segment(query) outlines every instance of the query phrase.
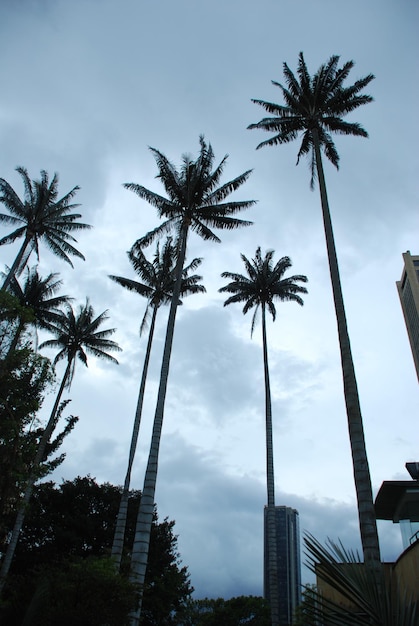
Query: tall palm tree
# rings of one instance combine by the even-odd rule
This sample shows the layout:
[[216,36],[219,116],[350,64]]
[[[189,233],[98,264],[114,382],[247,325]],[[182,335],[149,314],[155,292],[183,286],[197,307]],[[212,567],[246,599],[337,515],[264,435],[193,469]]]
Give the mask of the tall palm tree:
[[[139,511],[131,564],[131,579],[142,587],[147,566],[150,532],[153,514],[159,450],[170,361],[177,307],[180,295],[182,274],[185,259],[188,235],[191,228],[205,240],[221,242],[211,228],[230,229],[250,225],[250,222],[233,217],[236,213],[253,205],[254,201],[224,201],[231,193],[239,188],[248,178],[252,171],[248,171],[217,188],[228,156],[224,157],[217,167],[213,170],[214,154],[211,145],[206,143],[201,135],[200,140],[200,153],[194,161],[188,154],[183,156],[179,171],[159,150],[151,149],[156,161],[160,178],[168,197],[164,197],[137,184],[131,183],[125,184],[126,188],[135,192],[138,196],[157,208],[158,213],[165,221],[134,244],[133,249],[149,244],[157,237],[174,229],[177,236],[177,259],[174,275],[175,281],[168,320],[151,444]],[[140,593],[138,609],[132,617],[132,624],[137,625],[140,619],[142,598]]]
[[296,77],[285,62],[283,66],[286,85],[271,81],[281,89],[285,104],[280,105],[260,100],[252,100],[274,115],[248,127],[276,133],[273,137],[260,143],[258,147],[288,143],[302,134],[297,163],[301,156],[308,155],[311,159],[311,187],[317,174],[319,183],[322,209],[331,280],[336,314],[343,376],[344,391],[358,507],[360,530],[364,558],[375,570],[380,567],[380,552],[370,476],[359,397],[345,311],[337,258],[322,161],[321,150],[337,169],[339,156],[332,138],[332,133],[367,137],[367,133],[358,123],[344,121],[344,117],[362,105],[372,101],[372,97],[361,92],[375,78],[371,73],[348,87],[344,85],[345,81],[354,65],[353,61],[346,62],[342,67],[338,67],[339,56],[332,56],[311,78],[302,53],[300,53]]
[[[149,362],[157,313],[161,305],[170,303],[175,282],[174,273],[176,262],[176,249],[172,242],[172,238],[168,237],[161,250],[158,243],[154,257],[152,262],[148,261],[140,248],[135,252],[129,251],[128,256],[132,266],[143,282],[112,275],[108,276],[120,285],[141,296],[146,297],[148,302],[140,328],[140,336],[147,325],[148,318],[151,318],[147,344],[141,379],[130,447],[128,465],[121,497],[111,553],[118,568],[121,562],[126,523],[131,475],[138,439]],[[196,275],[188,275],[201,264],[202,259],[196,258],[183,270],[180,296],[205,292],[205,287],[197,283],[203,278]]]
[[54,365],[61,360],[66,360],[66,368],[47,424],[41,437],[26,486],[22,502],[19,508],[12,534],[2,565],[0,573],[0,591],[3,586],[10,567],[24,519],[26,509],[33,491],[33,486],[37,478],[37,471],[45,456],[46,448],[56,425],[60,402],[65,387],[70,387],[74,373],[76,357],[87,366],[87,357],[86,352],[98,358],[117,363],[119,362],[106,351],[120,351],[118,344],[107,338],[114,333],[115,329],[98,330],[102,323],[108,319],[107,310],[95,318],[94,310],[87,300],[85,305],[80,306],[76,315],[69,304],[60,319],[50,326],[50,330],[57,338],[44,341],[39,347],[61,348],[54,360]]
[[84,256],[71,244],[78,241],[70,234],[77,230],[87,229],[91,226],[77,221],[82,215],[70,212],[80,205],[70,203],[79,188],[75,187],[60,199],[58,199],[58,176],[56,172],[50,182],[46,171],[42,170],[40,180],[31,181],[25,168],[17,166],[16,171],[22,176],[24,187],[24,199],[22,200],[8,182],[0,177],[0,200],[9,213],[0,213],[0,222],[16,226],[15,230],[8,235],[0,239],[0,245],[11,243],[23,237],[23,243],[2,286],[3,291],[7,288],[13,276],[20,273],[27,262],[30,254],[34,249],[39,258],[39,241],[43,240],[55,255],[72,265],[69,255],[74,255],[84,260]]
[[[62,280],[58,279],[58,273],[50,273],[47,277],[43,278],[39,275],[36,267],[30,269],[27,268],[26,278],[22,289],[16,277],[12,278],[9,285],[9,292],[16,297],[21,306],[31,311],[33,315],[33,319],[32,323],[35,329],[39,329],[49,330],[52,324],[56,323],[63,314],[59,307],[70,302],[71,298],[67,295],[57,296],[56,293],[62,285]],[[23,331],[28,324],[26,317],[20,316],[17,327],[9,347],[8,354],[10,354],[16,347]]]
[[252,335],[259,309],[261,310],[265,393],[266,453],[267,486],[268,578],[272,623],[275,626],[279,625],[279,605],[276,538],[275,511],[275,492],[272,425],[272,411],[266,327],[266,310],[272,315],[274,322],[276,318],[276,310],[274,300],[287,301],[294,301],[303,306],[303,300],[299,294],[306,294],[308,289],[296,283],[301,282],[307,282],[307,277],[303,275],[295,275],[285,278],[284,274],[292,265],[289,257],[282,257],[274,266],[273,261],[274,250],[267,251],[263,259],[258,246],[254,259],[250,260],[242,253],[241,257],[248,276],[230,272],[223,272],[222,277],[233,281],[218,290],[221,292],[233,294],[224,302],[224,306],[239,302],[244,302],[243,314],[254,308],[251,329]]

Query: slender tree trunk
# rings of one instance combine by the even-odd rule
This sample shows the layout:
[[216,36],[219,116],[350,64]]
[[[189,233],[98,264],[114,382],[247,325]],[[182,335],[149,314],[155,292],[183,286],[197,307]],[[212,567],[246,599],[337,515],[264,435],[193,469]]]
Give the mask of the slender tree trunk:
[[150,327],[139,392],[130,447],[128,465],[121,497],[114,536],[111,554],[115,562],[117,569],[119,569],[121,561],[123,549],[127,515],[130,484],[132,468],[135,456],[141,420],[143,403],[149,362],[158,307],[154,307]]
[[10,541],[7,548],[0,571],[0,594],[4,586],[5,580],[8,574],[16,548],[20,532],[22,528],[26,512],[33,490],[34,485],[38,477],[38,469],[44,458],[46,447],[50,439],[56,425],[56,419],[58,408],[61,398],[63,392],[70,374],[72,359],[69,359],[49,420],[43,433],[32,465],[31,472],[26,485],[24,495],[19,507],[17,514]]
[[21,247],[6,278],[1,288],[2,292],[6,290],[15,274],[24,256],[26,250],[31,240],[31,235],[26,234],[25,238]]
[[22,319],[19,319],[19,321],[18,326],[14,335],[10,343],[5,359],[8,359],[11,355],[16,349],[18,342],[26,324],[25,323]]
[[[7,363],[12,355],[15,351],[19,340],[22,333],[25,327],[26,323],[20,318],[15,332],[13,337],[10,341],[9,345],[7,349],[7,352],[4,357],[0,359],[0,373],[7,369]],[[8,334],[6,332],[6,337]]]
[[150,538],[154,509],[154,498],[157,478],[159,449],[163,422],[165,402],[176,315],[181,289],[182,274],[185,256],[188,231],[188,224],[182,224],[179,239],[179,250],[176,268],[176,282],[174,286],[168,321],[162,361],[160,381],[153,426],[152,439],[138,514],[132,554],[130,580],[134,583],[139,585],[140,595],[137,610],[131,616],[131,626],[138,626],[141,615],[142,602],[144,581],[147,567]]
[[273,453],[272,411],[268,359],[266,325],[265,304],[262,302],[262,320],[263,350],[265,393],[266,442],[266,462],[267,484],[267,536],[268,558],[268,579],[271,615],[271,620],[272,626],[279,626],[279,599],[278,576],[277,544],[275,498],[274,466]]
[[341,356],[345,400],[353,465],[354,476],[357,499],[361,539],[364,557],[364,561],[371,564],[376,571],[380,566],[380,552],[369,467],[366,449],[362,417],[356,378],[349,337],[340,278],[334,238],[323,169],[317,129],[313,129],[312,133],[314,144],[321,199],[326,242],[336,315]]

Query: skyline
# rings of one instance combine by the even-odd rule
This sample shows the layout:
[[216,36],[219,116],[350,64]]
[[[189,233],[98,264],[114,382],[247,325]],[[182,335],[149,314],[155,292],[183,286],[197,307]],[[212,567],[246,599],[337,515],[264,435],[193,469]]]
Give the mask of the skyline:
[[[122,351],[118,368],[89,358],[89,368],[77,364],[68,410],[81,418],[64,446],[68,456],[53,479],[89,474],[101,482],[123,483],[146,338],[137,337],[146,302],[109,281],[108,273],[135,278],[125,254],[136,239],[159,224],[155,210],[121,185],[133,181],[161,194],[155,162],[147,146],[156,147],[178,165],[183,153],[198,154],[200,133],[213,145],[216,163],[230,153],[222,183],[253,167],[249,181],[234,195],[234,199],[257,199],[257,205],[239,216],[255,223],[248,228],[220,234],[222,244],[202,244],[196,235],[189,239],[187,258],[204,257],[200,269],[208,293],[186,298],[177,317],[155,502],[160,516],[175,519],[182,562],[188,567],[197,596],[262,594],[263,512],[266,497],[262,352],[260,323],[250,338],[251,316],[243,316],[239,307],[223,308],[221,272],[242,272],[241,252],[252,259],[257,247],[275,250],[275,257],[291,256],[291,274],[306,274],[309,280],[303,308],[291,303],[277,305],[277,321],[268,327],[273,401],[276,503],[298,509],[301,527],[322,540],[328,536],[360,550],[359,534],[335,320],[318,191],[309,189],[309,170],[304,160],[295,168],[298,143],[255,151],[256,145],[268,135],[245,127],[261,118],[261,110],[250,98],[281,102],[280,90],[269,81],[282,81],[282,61],[295,70],[302,49],[311,74],[334,53],[356,62],[348,81],[373,72],[377,77],[367,88],[375,100],[350,116],[368,131],[369,139],[336,137],[341,170],[324,164],[350,334],[360,395],[374,495],[383,480],[408,478],[403,463],[418,460],[418,385],[396,286],[403,268],[402,252],[418,253],[417,124],[413,110],[400,110],[398,87],[408,102],[416,102],[419,88],[414,80],[418,8],[409,3],[355,2],[349,14],[331,11],[331,2],[322,0],[322,15],[307,1],[281,8],[271,1],[202,5],[182,0],[175,7],[167,0],[158,6],[106,0],[97,15],[97,2],[22,2],[18,5],[4,4],[0,10],[0,48],[6,61],[0,71],[6,89],[0,100],[0,173],[21,195],[23,191],[15,166],[24,165],[33,180],[42,169],[59,172],[61,196],[78,183],[82,188],[76,197],[84,221],[94,227],[76,238],[87,262],[75,261],[73,270],[40,248],[39,273],[59,272],[64,282],[62,291],[76,298],[76,306],[88,296],[97,315],[107,308]],[[132,487],[142,488],[168,307],[160,311]],[[383,558],[395,559],[402,548],[398,528],[384,521],[378,525]],[[13,260],[16,246],[0,247],[2,267]],[[284,22],[298,25],[298,36],[275,27]],[[313,23],[317,24],[319,37],[313,37]]]

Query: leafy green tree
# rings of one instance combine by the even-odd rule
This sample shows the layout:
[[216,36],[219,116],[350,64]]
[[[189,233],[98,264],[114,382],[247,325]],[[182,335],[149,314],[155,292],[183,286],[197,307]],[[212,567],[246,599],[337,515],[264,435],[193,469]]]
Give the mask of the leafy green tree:
[[29,347],[14,354],[9,360],[8,368],[0,368],[0,552],[4,552],[4,548],[7,538],[10,516],[16,513],[16,507],[29,474],[32,461],[34,457],[39,436],[37,416],[42,404],[45,394],[53,379],[53,373],[50,360],[35,354]]
[[[45,397],[53,383],[54,377],[52,365],[48,359],[37,354],[32,350],[29,343],[17,351],[12,351],[6,339],[5,345],[1,344],[0,353],[3,358],[8,354],[7,359],[2,358],[0,365],[0,553],[4,553],[10,527],[31,469],[36,451],[43,434],[44,429],[38,415]],[[0,291],[0,324],[3,333],[11,335],[11,324],[17,320],[27,323],[33,322],[33,313],[26,307],[21,305],[18,300],[7,292]],[[75,425],[77,418],[70,416],[64,429],[47,445],[37,473],[38,477],[45,476],[62,462],[64,455],[54,456],[64,438]]]
[[276,317],[276,309],[274,300],[295,302],[302,306],[303,300],[300,295],[307,293],[307,289],[296,283],[307,282],[307,277],[303,275],[295,275],[285,278],[284,274],[292,265],[289,257],[282,257],[274,265],[273,260],[274,251],[270,250],[262,258],[260,246],[258,247],[255,256],[251,261],[242,253],[241,257],[248,276],[230,272],[223,272],[222,277],[233,281],[218,290],[222,293],[228,293],[233,294],[224,302],[224,306],[234,303],[244,303],[243,314],[254,308],[251,330],[253,332],[258,311],[261,310],[265,393],[266,458],[267,462],[267,510],[268,546],[269,596],[272,614],[272,625],[276,626],[279,622],[279,596],[276,545],[274,462],[273,455],[272,412],[266,325],[266,311],[270,312],[274,322]]
[[357,383],[351,349],[327,193],[321,153],[337,168],[339,164],[339,156],[332,138],[333,133],[367,137],[367,133],[359,123],[344,121],[344,117],[359,107],[372,101],[372,97],[361,92],[375,78],[371,73],[348,86],[344,84],[354,64],[352,60],[339,67],[339,56],[331,56],[327,63],[323,64],[314,75],[310,76],[302,53],[300,53],[296,77],[285,62],[283,66],[286,86],[273,81],[281,90],[285,104],[280,105],[260,100],[252,100],[273,115],[249,126],[276,134],[257,146],[284,144],[296,139],[302,134],[297,163],[302,156],[308,155],[311,160],[311,186],[313,187],[316,174],[319,182],[322,209],[328,258],[336,315],[341,356],[344,390],[358,506],[361,539],[365,561],[378,570],[380,566],[380,553],[370,476]]
[[4,360],[9,353],[12,354],[11,343],[18,327],[22,320],[24,324],[29,324],[34,322],[34,313],[26,307],[22,306],[17,298],[8,292],[0,290],[0,368],[5,369],[5,365]]
[[[3,610],[8,626],[75,626],[129,626],[129,614],[136,602],[136,589],[126,578],[116,573],[111,558],[95,557],[84,558],[72,557],[62,563],[39,567],[25,591],[32,594],[24,599],[17,589]],[[28,581],[26,577],[20,580],[27,585]]]
[[[129,453],[128,464],[119,510],[112,549],[112,555],[118,567],[121,561],[122,551],[126,521],[128,496],[129,492],[132,468],[134,460],[140,427],[144,395],[156,319],[158,310],[162,305],[170,303],[175,283],[174,272],[176,265],[176,249],[170,237],[166,241],[160,253],[159,243],[152,262],[148,261],[140,248],[135,252],[129,251],[128,256],[132,266],[143,282],[117,276],[111,275],[110,278],[127,289],[147,298],[148,302],[140,328],[140,335],[147,324],[147,319],[151,316],[151,320],[134,421]],[[180,293],[182,297],[189,294],[205,292],[205,288],[198,283],[203,277],[195,275],[188,275],[200,265],[202,259],[196,258],[183,270]]]
[[[254,201],[223,201],[247,180],[251,172],[247,171],[236,178],[218,187],[227,157],[213,170],[214,153],[211,146],[200,137],[200,155],[194,160],[188,155],[183,155],[182,164],[179,170],[157,149],[151,149],[158,167],[158,176],[164,187],[168,197],[164,197],[137,184],[131,183],[125,184],[126,188],[133,191],[140,197],[156,207],[159,215],[165,221],[134,244],[134,250],[149,244],[156,238],[169,231],[174,230],[177,236],[177,261],[174,275],[175,281],[169,314],[153,428],[152,439],[139,512],[137,529],[134,545],[132,563],[132,580],[142,586],[145,577],[151,524],[153,512],[159,450],[170,361],[174,332],[176,313],[180,295],[182,275],[186,253],[188,235],[190,230],[194,231],[205,240],[220,242],[212,229],[217,228],[231,230],[251,223],[231,216],[253,205]],[[141,612],[141,597],[139,607],[132,621],[133,626],[138,625]]]
[[[34,352],[29,341],[24,342],[20,340],[24,327],[31,324],[46,328],[49,320],[55,319],[54,305],[66,300],[66,297],[48,298],[59,285],[52,274],[45,280],[40,279],[36,271],[28,271],[28,277],[23,291],[14,277],[9,287],[16,295],[0,290],[0,326],[1,330],[0,349],[0,555],[3,556],[10,536],[10,529],[26,484],[32,470],[37,478],[43,477],[55,469],[64,460],[65,454],[55,455],[67,435],[71,432],[78,418],[73,416],[67,417],[64,429],[56,435],[53,440],[48,441],[37,468],[32,467],[36,452],[44,433],[44,428],[38,414],[42,406],[44,398],[52,386],[54,375],[52,365],[48,359]],[[63,403],[58,410],[60,414],[67,403]],[[19,342],[21,349],[15,350]]]
[[12,560],[34,484],[38,476],[38,468],[44,457],[46,449],[57,424],[59,414],[58,410],[64,388],[70,385],[73,377],[76,357],[78,358],[87,366],[87,352],[98,358],[118,363],[116,359],[106,351],[120,351],[118,344],[107,338],[114,333],[115,329],[98,330],[102,323],[108,319],[106,311],[95,318],[94,310],[87,300],[85,305],[79,307],[78,315],[74,314],[72,307],[68,305],[66,314],[62,314],[61,318],[50,326],[50,330],[56,335],[56,339],[45,340],[40,347],[57,347],[61,348],[54,360],[54,366],[60,359],[66,359],[67,365],[48,421],[42,433],[21,502],[8,546],[2,564],[0,575],[0,588],[2,588]]
[[16,171],[22,176],[24,188],[24,199],[22,200],[8,182],[0,177],[0,201],[9,213],[0,213],[0,222],[16,226],[16,229],[6,236],[0,239],[0,245],[12,243],[23,237],[23,243],[1,288],[5,290],[13,277],[20,273],[34,249],[39,257],[39,241],[45,242],[52,252],[72,266],[70,255],[84,259],[83,255],[72,245],[78,241],[70,234],[75,231],[90,228],[90,226],[77,221],[82,215],[70,212],[80,205],[70,203],[80,187],[76,187],[58,200],[58,175],[55,174],[50,182],[47,172],[42,170],[40,179],[31,181],[25,168],[17,166]]
[[268,604],[263,598],[254,596],[239,596],[226,600],[222,598],[214,599],[209,599],[191,600],[189,604],[186,616],[182,622],[182,626],[240,626],[246,624],[253,626],[271,626],[270,611]]
[[[92,562],[94,569],[98,559],[104,559],[107,567],[122,488],[107,483],[99,485],[93,478],[86,476],[63,482],[58,486],[51,482],[39,484],[35,488],[21,533],[5,591],[5,601],[2,616],[10,626],[21,624],[22,617],[45,577],[49,580],[50,575],[57,575],[57,580],[72,572],[86,562]],[[155,512],[152,527],[149,565],[145,582],[142,626],[175,624],[174,615],[180,615],[192,592],[187,568],[182,566],[177,549],[177,539],[174,533],[174,522],[166,519],[160,523]],[[122,563],[122,580],[128,573],[140,493],[132,490],[129,494],[127,522]],[[102,582],[89,581],[90,571],[88,567],[86,579],[89,590],[93,583],[98,585],[98,597],[104,606],[98,606],[99,613],[115,605],[112,592],[107,600],[101,589]],[[69,588],[63,585],[63,593],[72,593],[74,578]],[[120,584],[121,576],[117,575],[113,566],[116,583]],[[81,605],[91,599],[80,599]]]

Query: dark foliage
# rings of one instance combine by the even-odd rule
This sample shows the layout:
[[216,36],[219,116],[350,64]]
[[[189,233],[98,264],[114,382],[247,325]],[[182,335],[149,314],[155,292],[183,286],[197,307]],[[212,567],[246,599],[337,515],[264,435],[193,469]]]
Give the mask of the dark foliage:
[[135,589],[126,578],[120,576],[115,570],[112,559],[103,557],[73,557],[62,562],[51,565],[42,565],[36,569],[28,585],[28,576],[17,577],[8,604],[8,610],[2,611],[7,625],[38,626],[118,626],[129,626],[129,614],[135,605],[136,597]]
[[[11,520],[16,513],[16,507],[29,474],[31,466],[42,431],[36,418],[37,413],[41,407],[45,391],[52,379],[50,362],[29,349],[24,349],[13,353],[6,362],[0,363],[0,553],[6,539]],[[47,468],[42,465],[39,469],[40,474],[46,474]]]
[[[60,603],[63,611],[74,595],[81,579],[96,597],[98,615],[103,603],[120,616],[126,609],[125,601],[115,609],[113,595],[106,591],[109,580],[122,589],[121,593],[128,603],[132,601],[133,587],[128,585],[125,575],[128,571],[136,518],[140,495],[138,491],[130,492],[125,547],[122,564],[123,576],[109,570],[108,564],[121,489],[108,483],[100,485],[91,477],[79,477],[71,481],[65,481],[58,487],[52,482],[47,482],[35,487],[32,500],[25,519],[5,595],[7,600],[3,608],[3,615],[10,626],[21,624],[23,617],[37,594],[46,593],[52,603],[58,592],[56,580],[69,579],[62,592],[67,597]],[[192,592],[186,567],[181,567],[177,547],[176,537],[173,533],[174,522],[166,519],[160,524],[155,513],[152,531],[149,566],[145,583],[143,626],[175,624],[174,613],[179,613]],[[108,621],[78,622],[75,615],[72,624],[119,623]],[[87,604],[86,612],[90,614],[91,606]],[[57,625],[71,622],[55,621]],[[56,620],[59,613],[52,613]]]
[[190,602],[187,615],[184,622],[182,622],[183,626],[238,626],[242,625],[257,626],[271,626],[270,610],[267,603],[263,598],[254,596],[240,596],[225,600],[223,598],[213,599],[207,598]]

